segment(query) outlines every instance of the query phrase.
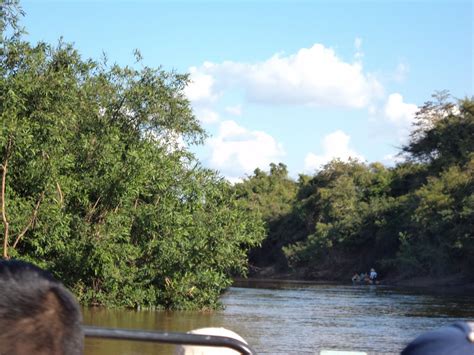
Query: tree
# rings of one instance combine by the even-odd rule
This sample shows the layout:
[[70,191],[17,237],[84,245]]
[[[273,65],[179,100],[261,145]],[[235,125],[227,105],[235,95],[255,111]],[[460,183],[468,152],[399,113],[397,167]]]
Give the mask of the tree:
[[366,269],[369,265],[373,265],[378,256],[386,256],[381,251],[388,243],[381,227],[386,224],[386,215],[393,202],[389,196],[391,178],[389,170],[379,163],[369,165],[356,161],[343,162],[335,159],[325,166],[299,189],[304,192],[299,194],[301,200],[297,202],[300,213],[307,222],[307,237],[299,242],[285,246],[283,250],[288,259],[289,264],[294,268],[305,267],[312,277],[328,277],[327,270],[332,276],[346,275],[358,269]]
[[248,248],[258,245],[263,235],[262,221],[248,211],[236,197],[229,184],[214,172],[202,167],[189,150],[190,145],[201,143],[206,135],[194,116],[183,91],[189,76],[143,66],[139,69],[83,59],[73,46],[60,41],[56,47],[42,42],[33,46],[17,37],[5,40],[0,59],[1,75],[0,80],[0,152],[2,179],[1,195],[4,257],[21,257],[50,270],[77,294],[80,300],[87,304],[127,306],[131,307],[216,308],[220,294],[230,283],[232,274],[245,275]]
[[417,114],[417,121],[409,143],[402,149],[412,161],[418,162],[418,171],[412,180],[418,180],[417,185],[407,190],[407,201],[411,201],[407,209],[410,211],[410,228],[401,231],[401,246],[398,256],[400,268],[419,274],[432,274],[439,275],[456,272],[462,272],[472,266],[472,249],[474,245],[472,200],[474,195],[474,185],[472,168],[474,152],[474,99],[460,100],[456,103],[450,101],[447,92],[434,94],[435,102],[427,102]]
[[267,236],[260,247],[252,250],[250,254],[250,261],[254,264],[260,266],[277,263],[279,267],[286,267],[286,261],[281,250],[282,246],[299,238],[302,225],[300,220],[294,214],[293,209],[297,191],[297,185],[288,175],[287,165],[271,163],[270,168],[268,173],[257,168],[251,176],[235,186],[237,196],[251,213],[261,216],[266,224],[266,234]]
[[446,92],[440,92],[432,96],[436,101],[427,101],[416,114],[415,128],[412,133],[410,141],[407,145],[403,147],[403,152],[409,155],[411,159],[427,163],[434,172],[439,172],[445,167],[454,164],[461,166],[468,162],[474,145],[474,103],[472,99],[461,100],[457,103],[448,100],[450,95]]

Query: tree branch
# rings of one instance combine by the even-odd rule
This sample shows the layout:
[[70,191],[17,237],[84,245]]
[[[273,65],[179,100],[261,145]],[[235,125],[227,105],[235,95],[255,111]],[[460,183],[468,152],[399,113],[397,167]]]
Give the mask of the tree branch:
[[114,122],[117,118],[117,116],[121,109],[125,101],[125,94],[121,99],[118,106],[114,111],[112,115],[112,119]]
[[60,186],[58,182],[56,182],[57,189],[59,196],[60,200],[59,202],[62,207],[63,205],[63,201],[64,199],[62,191]]
[[85,215],[85,220],[88,222],[90,222],[91,219],[100,200],[101,200],[101,196],[100,195],[92,207],[88,212],[86,216]]
[[9,259],[8,252],[9,225],[6,213],[5,204],[6,177],[7,173],[9,156],[10,154],[12,142],[12,138],[10,135],[6,148],[4,162],[0,165],[2,169],[2,179],[0,195],[1,201],[2,220],[4,225],[4,232],[3,255],[3,259]]
[[12,247],[14,249],[15,249],[18,243],[35,222],[39,207],[44,197],[44,191],[43,191],[40,196],[36,204],[29,221],[28,223],[23,230],[17,237]]
[[8,259],[8,249],[9,227],[9,223],[6,215],[5,204],[5,196],[6,178],[8,162],[8,158],[1,166],[2,170],[2,181],[0,197],[1,197],[2,220],[4,225],[4,234],[3,253],[3,257],[4,259]]

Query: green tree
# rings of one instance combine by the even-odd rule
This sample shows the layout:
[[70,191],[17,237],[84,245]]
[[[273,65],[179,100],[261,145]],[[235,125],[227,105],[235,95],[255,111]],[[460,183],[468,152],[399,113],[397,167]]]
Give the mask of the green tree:
[[147,67],[139,63],[140,68],[122,67],[88,59],[84,61],[73,46],[61,42],[56,46],[40,43],[32,45],[17,38],[4,40],[0,61],[0,115],[1,203],[4,257],[22,257],[50,270],[75,292],[81,301],[87,304],[126,306],[130,307],[217,308],[219,295],[230,283],[232,274],[245,275],[248,248],[258,245],[263,236],[263,222],[248,210],[236,196],[231,186],[214,172],[202,167],[189,150],[188,146],[201,143],[206,135],[194,116],[183,91],[189,76]]
[[250,260],[254,265],[263,266],[277,263],[279,267],[286,267],[286,262],[281,247],[302,237],[301,228],[304,227],[299,219],[294,213],[293,209],[297,191],[297,183],[288,176],[288,171],[286,165],[271,163],[270,168],[268,173],[258,169],[254,170],[254,174],[235,186],[236,193],[238,197],[251,212],[257,216],[261,216],[266,224],[266,237],[260,248],[253,249],[250,255]]
[[421,107],[416,116],[415,127],[411,135],[410,143],[403,147],[403,152],[408,154],[409,158],[418,161],[426,163],[430,166],[431,171],[436,173],[442,170],[446,167],[454,164],[461,166],[468,162],[474,146],[474,103],[472,99],[467,99],[461,100],[457,103],[449,100],[450,96],[446,91],[433,94],[435,101],[428,101]]
[[303,198],[298,202],[299,208],[307,223],[308,234],[306,239],[287,246],[283,249],[290,265],[296,268],[305,266],[312,277],[328,277],[327,272],[334,276],[345,276],[357,269],[365,269],[375,263],[378,254],[382,258],[381,250],[387,243],[387,237],[381,232],[382,226],[386,224],[386,214],[393,201],[388,195],[391,181],[390,171],[380,164],[375,163],[368,166],[357,161],[342,162],[335,160],[326,165],[309,181],[301,188],[304,193],[300,194]]
[[402,149],[412,161],[418,162],[419,169],[413,176],[419,182],[407,190],[407,209],[410,213],[408,228],[402,228],[400,234],[401,245],[398,255],[398,264],[400,269],[407,273],[442,275],[457,272],[466,274],[465,270],[472,268],[472,250],[474,246],[472,201],[474,197],[472,161],[474,152],[474,99],[466,99],[455,102],[449,101],[448,92],[434,94],[435,101],[426,103],[418,112],[416,124],[410,142]]

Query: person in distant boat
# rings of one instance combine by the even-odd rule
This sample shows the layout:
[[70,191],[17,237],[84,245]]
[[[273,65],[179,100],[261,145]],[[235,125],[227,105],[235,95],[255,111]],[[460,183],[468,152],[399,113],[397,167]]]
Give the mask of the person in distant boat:
[[369,283],[370,281],[369,275],[366,273],[361,273],[359,277],[360,283]]
[[352,278],[352,280],[351,278],[353,284],[358,283],[360,282],[360,278],[359,274],[355,273]]
[[0,354],[17,355],[78,355],[83,353],[83,347],[84,337],[81,324],[82,318],[79,307],[74,297],[61,283],[57,281],[47,272],[29,263],[15,260],[0,260]]
[[369,278],[370,276],[370,283],[375,284],[376,284],[377,280],[377,275],[378,277],[377,273],[374,268],[371,268]]

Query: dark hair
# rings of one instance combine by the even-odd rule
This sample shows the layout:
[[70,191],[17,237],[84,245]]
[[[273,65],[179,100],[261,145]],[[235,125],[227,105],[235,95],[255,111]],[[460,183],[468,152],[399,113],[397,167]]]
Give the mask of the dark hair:
[[61,283],[57,281],[47,272],[29,263],[16,260],[1,260],[0,265],[0,354],[40,354],[69,355],[82,354],[83,348],[82,316],[78,305],[74,297]]

